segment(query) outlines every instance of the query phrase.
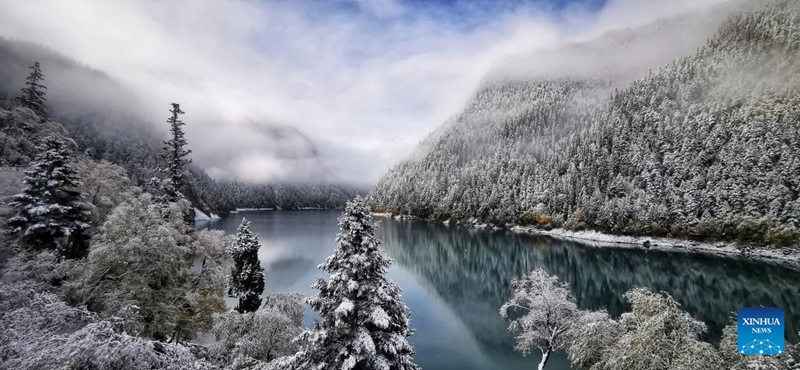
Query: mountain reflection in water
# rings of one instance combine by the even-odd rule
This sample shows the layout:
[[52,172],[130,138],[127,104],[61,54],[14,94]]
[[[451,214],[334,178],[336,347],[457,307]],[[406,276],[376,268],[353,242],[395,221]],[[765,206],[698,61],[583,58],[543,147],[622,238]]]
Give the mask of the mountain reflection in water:
[[[536,352],[526,359],[513,350],[514,342],[497,310],[511,296],[510,279],[540,267],[569,283],[582,309],[605,308],[616,317],[628,308],[621,295],[635,285],[670,293],[686,310],[709,325],[709,340],[716,341],[733,313],[743,307],[774,306],[783,308],[786,314],[786,334],[791,341],[796,341],[800,322],[800,286],[800,272],[781,267],[737,258],[725,258],[700,254],[594,247],[545,237],[501,231],[491,231],[412,220],[396,220],[385,217],[376,217],[381,223],[378,235],[388,253],[396,262],[388,274],[403,287],[405,303],[412,309],[412,327],[417,330],[412,339],[417,352],[416,360],[424,369],[530,369],[539,361]],[[338,211],[269,211],[234,214],[205,227],[233,232],[243,216],[252,221],[252,229],[259,234],[262,248],[259,254],[266,271],[267,292],[300,291],[310,295],[315,293],[310,287],[316,277],[324,274],[315,268],[333,251],[337,231]],[[570,369],[564,353],[558,353],[548,365],[549,369]],[[310,325],[316,316],[309,309],[305,324]]]

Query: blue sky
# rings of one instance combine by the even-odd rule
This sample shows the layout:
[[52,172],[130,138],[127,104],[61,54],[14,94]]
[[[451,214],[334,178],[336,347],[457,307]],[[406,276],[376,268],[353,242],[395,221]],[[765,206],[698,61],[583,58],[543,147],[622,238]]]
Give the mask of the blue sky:
[[599,11],[606,4],[607,0],[336,0],[332,1],[317,0],[314,7],[308,7],[320,18],[330,17],[332,12],[342,12],[350,16],[359,16],[364,22],[372,21],[379,24],[404,22],[413,23],[422,18],[433,19],[466,31],[482,26],[507,13],[518,13],[529,12],[546,13],[556,19],[564,13],[576,8],[591,12]]
[[[397,0],[395,1],[375,1],[371,3],[390,3],[407,10],[414,15],[443,16],[455,21],[462,21],[469,24],[482,22],[496,14],[526,8],[549,12],[555,15],[573,6],[580,6],[599,11],[606,2],[605,0]],[[340,1],[333,3],[344,8],[369,12],[369,6],[362,6],[369,2],[357,1]]]
[[[590,16],[602,10],[607,0],[340,0],[309,0],[305,1],[265,1],[256,3],[263,5],[265,13],[275,13],[278,8],[282,16],[307,24],[302,28],[328,28],[332,33],[319,36],[330,39],[331,35],[345,34],[349,42],[336,45],[347,62],[355,66],[370,62],[374,58],[384,58],[392,53],[399,57],[418,52],[422,49],[442,46],[433,44],[443,39],[449,39],[451,44],[475,36],[476,40],[459,45],[459,49],[472,48],[476,49],[485,48],[486,37],[495,37],[499,33],[508,32],[518,24],[537,19],[555,31],[566,33],[590,27],[590,22],[580,22],[574,26],[557,29],[555,25],[564,19],[575,15]],[[253,31],[250,37],[253,47],[262,51],[267,55],[281,59],[291,55],[293,51],[280,47],[288,41],[283,18],[275,25],[269,21]],[[311,59],[291,56],[292,64],[299,58],[303,64]],[[496,35],[487,36],[488,32]]]

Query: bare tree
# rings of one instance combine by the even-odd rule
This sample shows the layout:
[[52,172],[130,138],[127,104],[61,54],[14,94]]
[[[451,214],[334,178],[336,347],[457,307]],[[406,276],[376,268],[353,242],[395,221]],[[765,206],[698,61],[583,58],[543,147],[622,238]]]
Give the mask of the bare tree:
[[537,348],[542,352],[542,358],[537,369],[543,370],[553,351],[567,348],[570,342],[567,334],[572,324],[580,316],[575,299],[566,283],[562,282],[556,277],[550,275],[542,269],[538,269],[528,274],[512,280],[512,286],[516,289],[513,297],[501,307],[500,313],[503,318],[518,317],[511,321],[508,330],[516,335],[517,344],[516,349],[526,356],[531,353],[531,349]]
[[[569,337],[573,339],[568,349],[569,360],[578,368],[593,370],[622,370],[637,369],[660,370],[719,370],[731,368],[724,366],[723,359],[715,348],[709,343],[701,340],[707,326],[681,309],[680,305],[668,294],[652,292],[644,288],[633,288],[623,295],[631,307],[631,311],[623,314],[617,319],[611,318],[605,311],[589,312],[582,315],[571,328]],[[736,355],[736,347],[734,343],[731,357]]]

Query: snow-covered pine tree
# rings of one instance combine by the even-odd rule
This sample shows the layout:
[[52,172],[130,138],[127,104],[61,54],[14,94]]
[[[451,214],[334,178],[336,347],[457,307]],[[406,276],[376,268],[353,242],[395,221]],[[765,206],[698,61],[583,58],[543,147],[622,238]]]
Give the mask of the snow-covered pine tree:
[[257,237],[250,231],[250,222],[243,219],[237,230],[234,244],[232,248],[232,256],[234,264],[231,274],[229,288],[229,295],[238,297],[238,303],[236,310],[241,313],[252,312],[256,311],[260,306],[262,301],[261,296],[263,292],[265,284],[264,280],[263,269],[258,258],[258,251],[260,247]]
[[308,304],[321,315],[322,320],[315,323],[314,328],[299,337],[305,347],[297,356],[296,369],[385,369],[401,370],[418,369],[413,359],[414,351],[407,338],[412,334],[409,323],[410,312],[403,302],[400,289],[395,282],[388,280],[385,276],[387,269],[392,262],[379,247],[380,242],[375,236],[376,225],[365,198],[357,197],[348,203],[339,223],[341,231],[337,238],[337,249],[318,267],[331,274],[329,281],[319,278],[313,287],[319,290],[318,297],[308,299]]
[[25,84],[27,86],[21,89],[21,94],[17,99],[19,104],[34,111],[41,119],[43,121],[47,121],[47,110],[45,94],[46,87],[39,82],[44,81],[44,77],[41,71],[39,62],[34,62],[33,66],[28,67],[33,71],[27,78]]
[[172,114],[167,121],[171,126],[170,131],[172,136],[170,140],[164,142],[162,157],[166,162],[166,167],[164,171],[166,178],[163,184],[164,191],[169,201],[174,202],[183,197],[180,192],[185,183],[185,178],[187,175],[186,166],[193,161],[187,157],[192,151],[186,148],[187,144],[182,127],[186,124],[179,119],[179,115],[184,114],[178,103],[171,103],[172,107],[170,111]]
[[79,258],[86,255],[88,244],[88,237],[85,232],[89,227],[91,213],[79,190],[80,181],[75,171],[70,165],[70,153],[64,142],[58,138],[52,136],[45,139],[39,147],[40,152],[36,157],[31,169],[26,172],[25,185],[23,192],[13,197],[12,203],[18,210],[18,214],[7,221],[13,232],[20,234],[20,239],[31,248],[42,249],[55,249],[64,258]]

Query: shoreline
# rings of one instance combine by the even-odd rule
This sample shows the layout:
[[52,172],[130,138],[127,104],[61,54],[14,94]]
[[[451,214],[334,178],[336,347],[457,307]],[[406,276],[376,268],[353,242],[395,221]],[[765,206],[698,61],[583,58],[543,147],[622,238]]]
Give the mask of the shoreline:
[[279,207],[267,207],[263,208],[237,208],[227,213],[231,214],[235,214],[245,212],[250,212],[271,211],[285,211],[308,210],[336,210],[341,208],[334,208],[312,207],[286,208],[286,209]]
[[[573,231],[562,229],[543,230],[530,227],[514,226],[508,229],[513,232],[548,236],[556,239],[574,241],[594,247],[603,248],[621,248],[645,250],[656,250],[669,252],[698,253],[716,255],[731,258],[743,258],[775,264],[794,269],[800,270],[800,252],[790,248],[761,248],[751,247],[734,243],[718,242],[701,242],[684,239],[657,237],[615,235],[592,231]],[[649,242],[649,247],[644,246],[645,242]]]
[[789,248],[760,248],[729,242],[702,242],[690,240],[665,237],[632,236],[608,234],[595,231],[572,231],[561,228],[546,230],[528,226],[512,225],[502,228],[472,221],[464,222],[455,222],[451,220],[439,221],[426,219],[405,215],[394,215],[387,213],[373,213],[374,216],[389,217],[400,220],[409,219],[416,219],[431,222],[437,222],[446,225],[459,225],[479,229],[506,230],[516,233],[546,236],[559,240],[572,241],[592,247],[601,248],[618,248],[688,253],[698,253],[714,255],[730,258],[743,258],[761,262],[775,264],[800,271],[800,250]]

